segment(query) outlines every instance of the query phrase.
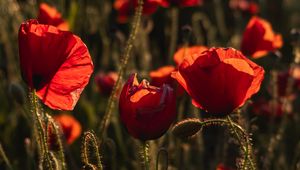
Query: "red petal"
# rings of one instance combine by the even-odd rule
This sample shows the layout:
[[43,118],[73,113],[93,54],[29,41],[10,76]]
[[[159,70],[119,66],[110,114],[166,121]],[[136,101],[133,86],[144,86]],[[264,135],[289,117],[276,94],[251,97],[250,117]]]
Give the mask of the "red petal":
[[40,90],[37,91],[39,98],[48,106],[53,109],[73,110],[73,109],[79,98],[81,93],[86,85],[87,85],[90,78],[90,76],[93,71],[93,64],[87,48],[81,40],[77,37],[75,37],[77,42],[71,51],[66,61],[62,64],[57,72],[50,82]]

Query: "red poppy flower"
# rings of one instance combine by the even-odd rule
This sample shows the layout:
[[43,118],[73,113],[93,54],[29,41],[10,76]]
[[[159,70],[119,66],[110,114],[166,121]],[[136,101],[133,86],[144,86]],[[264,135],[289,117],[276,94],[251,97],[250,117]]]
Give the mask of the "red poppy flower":
[[110,72],[106,74],[102,72],[100,72],[96,75],[95,80],[95,81],[97,84],[100,92],[107,95],[111,94],[111,93],[113,89],[114,85],[116,82],[118,78],[118,74],[114,72]]
[[193,104],[198,107],[205,110],[210,113],[217,114],[228,114],[245,103],[245,101],[258,91],[264,76],[264,71],[265,70],[248,59],[240,52],[232,48],[213,48],[201,53],[197,53],[190,56],[187,56],[179,67],[179,70],[173,73],[172,77],[176,79],[185,89],[193,99]]
[[221,163],[217,165],[216,170],[234,170],[232,168],[228,167]]
[[148,82],[144,80],[139,84],[135,74],[132,74],[124,86],[120,96],[119,105],[120,114],[121,120],[126,127],[130,135],[138,139],[143,140],[149,140],[158,138],[166,132],[176,116],[176,111],[175,96],[172,88],[166,85],[159,87],[150,86]]
[[174,80],[174,79],[171,78],[171,74],[174,70],[175,72],[175,67],[170,65],[161,67],[158,69],[150,72],[151,84],[154,86],[162,86],[164,84],[169,84],[169,85],[173,84]]
[[[290,97],[288,98],[293,99],[296,97],[295,92],[296,89],[299,88],[300,80],[297,74],[297,69],[294,69],[293,72],[289,71],[285,71],[277,72],[276,76],[277,94],[280,97]],[[273,92],[272,87],[273,89],[274,85],[273,82],[270,82],[270,85],[268,90],[271,95]],[[291,88],[292,89],[288,89],[288,83],[292,83],[289,88]],[[290,81],[292,82],[289,82]]]
[[257,3],[249,0],[230,0],[229,3],[229,7],[233,9],[242,11],[243,12],[250,13],[252,15],[257,14],[259,11],[259,7]]
[[200,53],[204,51],[208,50],[208,48],[204,46],[192,46],[190,47],[183,47],[176,51],[176,54],[175,52],[173,59],[174,57],[174,61],[178,67],[180,65],[186,56],[189,56],[195,53]]
[[[118,11],[118,22],[122,23],[126,23],[128,20],[129,16],[133,14],[136,7],[137,7],[138,1],[139,0],[115,0],[114,4],[114,8]],[[158,7],[162,5],[162,1],[164,0],[144,0],[143,9],[143,15],[150,15],[154,13],[157,9]]]
[[69,30],[69,26],[67,22],[63,19],[61,13],[59,13],[55,7],[49,6],[49,5],[45,3],[41,3],[39,8],[39,12],[37,20],[38,20],[40,24],[42,24],[51,25],[56,27],[62,30],[67,31]]
[[175,89],[177,97],[178,96],[182,96],[184,93],[184,89],[178,84],[176,80],[174,80],[171,76],[172,72],[176,70],[174,66],[169,65],[158,68],[157,70],[151,71],[149,75],[151,79],[151,83],[153,86],[157,86],[159,87],[163,85],[163,84],[167,84],[171,86],[174,90]]
[[30,20],[21,24],[19,32],[19,49],[20,63],[23,79],[31,89],[36,89],[37,95],[42,101],[46,105],[53,109],[72,110],[77,102],[81,93],[88,82],[93,69],[93,65],[91,57],[85,44],[81,40],[81,39],[70,32],[62,31],[53,26],[38,24],[37,20]]
[[259,13],[259,7],[257,3],[253,2],[249,2],[249,5],[247,11],[252,15]]
[[72,143],[80,136],[81,132],[81,126],[79,122],[72,116],[68,114],[63,114],[55,116],[54,115],[54,120],[59,124],[62,129],[63,134],[65,137],[67,143],[70,144]]
[[161,0],[163,1],[162,4],[163,7],[170,7],[168,6],[173,5],[181,7],[190,7],[199,5],[203,3],[203,0]]
[[280,117],[282,116],[284,112],[283,110],[283,106],[281,102],[274,103],[270,100],[271,101],[267,101],[267,100],[263,98],[259,98],[258,100],[252,102],[254,103],[251,104],[252,108],[252,112],[257,115],[262,115],[272,117]]
[[252,17],[247,26],[246,29],[243,34],[243,37],[241,45],[241,50],[245,55],[249,55],[253,57],[254,58],[259,58],[265,55],[269,52],[274,51],[282,47],[283,44],[281,35],[279,34],[274,33],[271,26],[269,22],[258,17]]

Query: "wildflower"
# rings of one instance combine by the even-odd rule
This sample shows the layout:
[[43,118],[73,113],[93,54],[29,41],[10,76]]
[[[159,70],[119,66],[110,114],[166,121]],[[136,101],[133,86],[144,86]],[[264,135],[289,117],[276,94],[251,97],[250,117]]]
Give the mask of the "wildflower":
[[[122,23],[126,23],[128,20],[129,16],[133,14],[136,7],[137,7],[138,1],[139,0],[115,0],[114,4],[114,8],[117,10],[118,14],[118,19],[117,17],[118,22]],[[163,0],[144,0],[143,3],[143,15],[150,15],[154,13],[161,4]]]
[[216,170],[234,170],[232,168],[228,167],[221,163],[217,165]]
[[158,69],[150,72],[150,74],[149,74],[151,78],[151,84],[154,86],[162,86],[163,84],[167,84],[172,85],[174,81],[175,80],[171,78],[171,74],[174,70],[175,72],[175,67],[170,65],[161,67]]
[[276,50],[282,47],[283,43],[281,35],[279,34],[274,33],[272,28],[269,22],[258,17],[254,16],[250,20],[243,34],[243,36],[241,46],[241,50],[243,54],[252,56],[254,58],[258,58],[262,57],[268,53]]
[[174,61],[178,67],[180,65],[186,56],[189,56],[195,53],[200,53],[209,49],[205,46],[192,46],[190,47],[183,47],[177,50],[175,54],[174,55]]
[[35,89],[37,96],[41,99],[44,104],[53,109],[72,110],[76,104],[79,98],[81,93],[88,82],[93,69],[93,65],[91,57],[85,44],[81,40],[80,38],[70,32],[60,30],[54,26],[39,24],[37,20],[29,20],[21,24],[19,31],[19,52],[22,77],[29,87],[31,89]]
[[96,75],[95,80],[95,81],[98,86],[99,91],[102,93],[107,95],[111,94],[111,93],[113,89],[114,85],[116,82],[118,78],[118,74],[114,72],[110,72],[106,74],[102,72],[100,72]]
[[72,116],[68,114],[59,114],[61,115],[54,116],[54,120],[59,124],[62,130],[62,131],[67,143],[70,144],[72,144],[81,134],[81,126],[79,122]]
[[[276,85],[277,93],[278,97],[287,97],[291,99],[295,99],[296,97],[296,90],[299,89],[300,79],[299,75],[297,75],[299,71],[297,67],[295,69],[288,71],[282,71],[276,72],[276,78],[275,76],[276,81]],[[274,93],[273,89],[275,84],[273,83],[275,82],[271,82],[271,83],[269,86],[268,90],[271,95]]]
[[67,31],[69,30],[69,26],[68,22],[63,19],[61,13],[59,13],[55,7],[49,6],[49,5],[45,3],[41,3],[39,7],[39,12],[37,20],[41,24],[51,25],[56,27],[60,29],[60,30]]
[[284,113],[283,109],[283,105],[280,101],[275,103],[271,100],[267,100],[263,98],[260,98],[256,100],[251,104],[252,110],[252,112],[256,115],[262,115],[270,117],[281,117]]
[[158,87],[150,86],[148,82],[144,80],[139,84],[135,74],[132,74],[124,86],[120,96],[119,107],[121,120],[127,129],[130,135],[138,139],[143,140],[149,140],[158,138],[166,132],[176,116],[176,111],[175,96],[173,90],[169,85],[165,85]]
[[248,59],[240,52],[232,48],[213,48],[201,53],[197,53],[186,57],[179,67],[179,70],[173,73],[172,77],[176,79],[185,89],[192,98],[195,106],[213,114],[229,114],[234,110],[243,105],[247,99],[248,99],[260,89],[260,85],[264,76],[264,72],[263,68],[257,65]]
[[229,3],[229,7],[233,9],[242,11],[243,12],[248,13],[252,15],[254,15],[258,13],[259,11],[259,7],[257,3],[253,1],[249,0],[230,0]]
[[159,87],[163,85],[163,84],[167,84],[171,86],[174,90],[175,88],[176,94],[177,96],[181,96],[184,94],[184,90],[181,86],[181,85],[177,83],[178,82],[171,77],[172,72],[176,70],[174,66],[170,65],[169,65],[158,68],[157,70],[151,71],[149,75],[151,79],[151,83],[153,86],[157,86]]
[[181,7],[190,7],[199,5],[203,3],[202,1],[204,0],[162,0],[162,6],[167,7],[171,5],[173,5]]

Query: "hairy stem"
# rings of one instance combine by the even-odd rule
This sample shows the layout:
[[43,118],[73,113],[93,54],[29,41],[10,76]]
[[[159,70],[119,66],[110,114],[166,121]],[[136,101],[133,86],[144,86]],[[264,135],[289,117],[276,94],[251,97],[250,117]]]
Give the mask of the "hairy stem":
[[173,55],[175,51],[177,42],[178,28],[178,14],[179,12],[177,8],[175,7],[173,7],[170,12],[171,12],[171,29],[170,38],[169,55],[169,60],[168,62],[170,63],[172,61]]
[[[244,154],[244,159],[242,164],[243,168],[241,169],[247,169],[246,167],[249,161],[250,170],[251,169],[255,170],[255,166],[251,158],[251,154],[250,151],[251,151],[249,147],[251,146],[250,140],[249,140],[247,132],[246,132],[240,125],[238,129],[237,127],[234,123],[229,115],[228,114],[227,119],[228,121],[233,132],[233,133],[238,141],[241,148]],[[242,128],[242,134],[239,134],[237,130],[241,130]]]
[[62,166],[61,170],[66,170],[66,165],[64,153],[61,137],[62,133],[59,127],[55,122],[51,116],[47,115],[46,116],[48,117],[50,124],[53,128],[54,132],[54,134],[56,137],[59,148],[59,155]]
[[109,98],[105,114],[101,122],[100,127],[100,135],[99,133],[100,142],[102,142],[103,137],[109,123],[110,118],[115,102],[116,98],[116,94],[121,84],[121,80],[124,73],[127,67],[127,64],[133,47],[133,43],[134,41],[140,25],[141,18],[143,7],[143,0],[138,0],[138,6],[135,12],[135,14],[129,38],[126,45],[124,54],[121,63],[122,63],[119,68],[118,74],[118,78],[115,84],[112,92]]
[[11,164],[5,153],[3,148],[0,142],[0,159],[1,157],[7,166],[9,170],[10,168],[12,170],[13,169]]
[[36,96],[36,92],[37,91],[33,90],[31,92],[31,99],[33,110],[35,126],[37,128],[37,132],[38,134],[37,138],[40,143],[38,143],[40,146],[40,155],[42,159],[40,160],[45,161],[46,161],[45,163],[43,162],[44,165],[48,164],[49,169],[52,169],[52,162],[49,156],[49,151],[47,141],[47,136],[44,134],[47,133],[48,120],[45,115],[46,122],[45,127],[46,130],[44,131],[42,120],[40,118],[41,116],[39,112],[41,112],[41,110],[39,107],[38,100]]
[[143,165],[145,170],[150,170],[150,166],[149,153],[149,143],[145,141],[142,143],[141,151],[141,155],[142,165]]
[[[250,169],[255,170],[256,168],[254,163],[251,157],[251,147],[250,149],[251,144],[250,140],[246,131],[239,125],[231,120],[230,116],[228,116],[227,119],[211,119],[200,122],[202,126],[219,125],[225,125],[230,127],[234,136],[235,136],[238,141],[241,148],[244,154],[244,162],[242,163],[243,167],[242,169]],[[248,165],[251,167],[246,167]]]

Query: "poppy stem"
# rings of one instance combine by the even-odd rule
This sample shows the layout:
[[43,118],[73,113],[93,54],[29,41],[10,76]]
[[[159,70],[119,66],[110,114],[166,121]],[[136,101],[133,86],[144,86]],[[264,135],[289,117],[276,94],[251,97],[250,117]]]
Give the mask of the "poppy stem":
[[141,151],[141,155],[142,165],[143,165],[145,170],[150,170],[150,166],[149,153],[149,143],[147,141],[143,141],[142,144]]
[[62,168],[60,169],[65,170],[66,170],[66,165],[64,153],[63,148],[61,137],[62,137],[62,133],[59,127],[55,122],[51,116],[47,114],[46,116],[47,116],[50,123],[50,126],[52,126],[54,131],[54,134],[56,137],[59,148],[59,155],[61,163]]
[[[232,134],[235,135],[236,139],[237,139],[242,150],[244,154],[244,159],[242,163],[242,169],[251,169],[254,170],[256,169],[255,165],[251,157],[251,143],[249,137],[249,136],[245,130],[239,125],[237,123],[233,122],[230,116],[227,116],[227,119],[210,119],[199,122],[202,126],[218,125],[225,126],[223,125],[229,126]],[[247,164],[249,167],[247,168]]]
[[215,13],[217,24],[217,26],[219,30],[222,37],[222,38],[226,39],[228,36],[228,29],[227,31],[225,20],[224,18],[225,14],[224,16],[224,11],[222,5],[222,1],[220,0],[214,0]]
[[[40,113],[38,112],[42,112],[40,108],[39,107],[38,100],[36,96],[36,92],[37,91],[33,90],[31,92],[31,102],[33,109],[33,111],[35,126],[37,128],[34,133],[38,133],[37,140],[40,142],[37,142],[40,146],[39,150],[42,162],[42,164],[45,164],[49,169],[53,169],[52,162],[49,155],[50,155],[50,153],[48,149],[47,141],[47,137],[45,134],[46,131],[44,131],[43,124],[40,118]],[[46,118],[45,124],[46,130],[48,127],[48,121]],[[45,161],[47,162],[44,162]]]
[[[288,124],[288,120],[289,106],[290,106],[292,102],[290,98],[293,92],[294,79],[291,74],[293,74],[295,69],[300,62],[300,46],[299,42],[297,43],[292,44],[293,46],[294,59],[292,63],[290,63],[290,73],[287,82],[287,86],[285,91],[285,95],[281,98],[283,105],[282,104],[283,112],[283,116],[281,120],[281,122],[277,131],[270,139],[269,144],[265,158],[263,167],[265,168],[263,169],[268,169],[272,160],[273,160],[274,156],[274,150],[279,147],[278,146],[283,138],[285,130],[286,130],[286,125]],[[273,105],[273,112],[274,114],[273,118],[274,118],[276,111],[276,105],[279,97],[278,96],[278,89],[276,88],[273,92],[272,94],[277,94]],[[277,80],[273,83],[276,87],[277,85],[277,81],[279,80]],[[277,78],[277,75],[273,76]]]
[[[249,162],[250,169],[255,169],[255,167],[251,157],[251,151],[250,146],[251,148],[251,143],[248,136],[247,132],[240,126],[233,122],[230,116],[228,114],[227,119],[231,128],[232,132],[235,136],[239,143],[242,150],[244,154],[244,159],[242,165],[242,169],[247,169],[247,166],[249,160]],[[241,133],[241,134],[238,132],[239,130]]]
[[143,7],[143,0],[138,0],[138,6],[135,12],[134,18],[129,38],[127,41],[123,56],[120,67],[119,68],[118,74],[118,78],[113,88],[111,95],[110,95],[106,109],[105,115],[104,115],[100,125],[100,131],[99,138],[101,144],[105,132],[109,123],[110,118],[115,102],[117,95],[118,90],[120,85],[121,85],[121,80],[124,73],[127,67],[127,64],[133,47],[133,43],[137,34],[141,19]]
[[170,16],[171,14],[171,22],[170,39],[169,54],[168,63],[171,63],[173,56],[174,52],[176,48],[178,33],[178,14],[179,12],[177,8],[176,7],[172,7],[170,11],[171,12]]
[[2,158],[2,159],[5,163],[7,165],[8,169],[12,169],[11,170],[13,169],[11,164],[5,153],[3,148],[0,142],[0,158]]

